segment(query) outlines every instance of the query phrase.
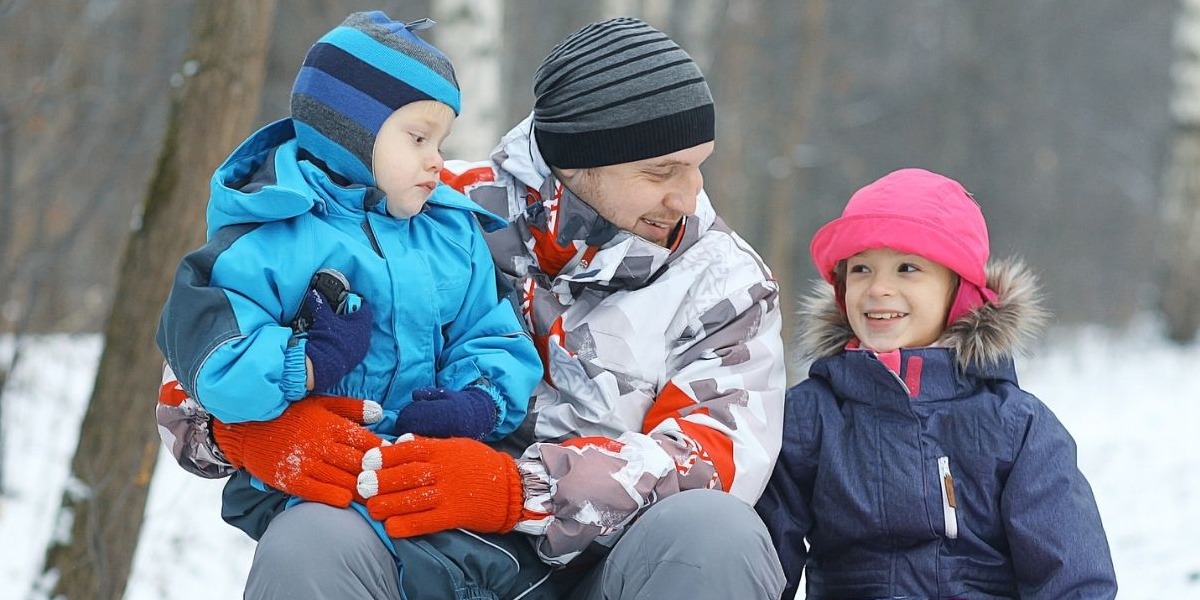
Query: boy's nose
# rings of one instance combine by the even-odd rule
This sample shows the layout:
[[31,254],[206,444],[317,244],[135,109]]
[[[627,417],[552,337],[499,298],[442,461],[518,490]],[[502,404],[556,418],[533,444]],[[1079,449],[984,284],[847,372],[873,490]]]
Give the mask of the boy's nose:
[[444,157],[438,152],[434,152],[427,161],[427,170],[435,172],[440,172],[444,165]]

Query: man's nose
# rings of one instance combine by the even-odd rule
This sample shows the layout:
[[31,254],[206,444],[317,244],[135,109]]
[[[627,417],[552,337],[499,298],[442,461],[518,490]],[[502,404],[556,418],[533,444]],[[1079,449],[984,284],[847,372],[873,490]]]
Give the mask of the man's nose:
[[703,178],[698,168],[687,176],[680,178],[678,186],[667,194],[664,200],[664,205],[671,210],[687,215],[695,214],[698,203],[698,195],[703,188]]

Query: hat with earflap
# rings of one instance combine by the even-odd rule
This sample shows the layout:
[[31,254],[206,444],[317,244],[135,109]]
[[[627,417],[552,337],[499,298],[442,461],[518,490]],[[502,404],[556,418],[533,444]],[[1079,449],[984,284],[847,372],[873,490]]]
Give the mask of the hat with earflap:
[[372,159],[375,140],[384,122],[394,111],[412,102],[430,99],[446,104],[457,114],[460,109],[460,93],[451,62],[445,55],[416,35],[414,31],[429,27],[434,22],[424,19],[408,23],[392,20],[380,11],[353,13],[340,25],[320,38],[309,50],[294,84],[291,96],[291,114],[300,148],[331,171],[357,184],[375,186]]
[[[836,269],[839,262],[869,249],[889,248],[899,252],[918,255],[947,267],[959,275],[960,283],[949,313],[948,323],[985,303],[997,301],[996,294],[987,287],[986,266],[990,253],[987,226],[978,204],[960,183],[942,175],[921,169],[911,168],[892,172],[857,191],[850,199],[840,217],[820,228],[814,236],[809,250],[821,278],[838,287]],[[845,302],[839,292],[838,303]]]

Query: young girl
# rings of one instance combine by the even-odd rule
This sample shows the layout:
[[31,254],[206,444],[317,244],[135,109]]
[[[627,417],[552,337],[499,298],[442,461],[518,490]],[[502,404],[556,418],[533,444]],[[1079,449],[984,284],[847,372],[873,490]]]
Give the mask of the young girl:
[[928,171],[907,168],[888,175],[856,192],[840,217],[818,230],[810,246],[814,262],[828,284],[801,309],[802,354],[813,361],[808,378],[787,392],[783,446],[771,481],[757,507],[769,529],[788,578],[784,598],[792,599],[804,572],[808,598],[909,598],[1019,599],[1114,598],[1116,585],[1109,548],[1091,488],[1077,466],[1075,443],[1045,404],[1018,386],[1012,358],[1023,339],[1036,332],[1045,321],[1034,276],[1016,261],[989,264],[988,230],[978,206],[960,183]]

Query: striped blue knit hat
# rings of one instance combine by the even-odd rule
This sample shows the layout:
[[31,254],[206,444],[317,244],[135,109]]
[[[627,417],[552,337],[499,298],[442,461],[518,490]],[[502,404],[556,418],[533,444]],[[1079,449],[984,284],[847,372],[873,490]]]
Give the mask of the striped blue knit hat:
[[413,101],[434,100],[447,104],[457,114],[460,109],[460,93],[451,62],[445,55],[412,32],[433,25],[428,19],[406,23],[392,20],[380,11],[352,13],[342,24],[319,39],[309,50],[293,87],[291,98],[291,113],[299,146],[334,172],[354,183],[376,186],[372,165],[372,156],[375,139],[385,120],[397,109]]

